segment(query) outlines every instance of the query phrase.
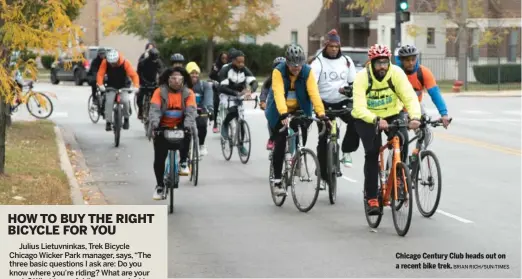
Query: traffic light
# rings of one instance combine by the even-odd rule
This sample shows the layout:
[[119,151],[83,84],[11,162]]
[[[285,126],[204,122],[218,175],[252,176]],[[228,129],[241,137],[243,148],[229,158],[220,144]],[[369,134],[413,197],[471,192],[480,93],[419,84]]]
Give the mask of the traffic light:
[[407,11],[409,7],[408,0],[399,0],[399,7],[400,11]]
[[408,10],[409,7],[408,0],[397,0],[398,6],[398,10],[400,17],[400,22],[402,23],[410,21],[410,13]]

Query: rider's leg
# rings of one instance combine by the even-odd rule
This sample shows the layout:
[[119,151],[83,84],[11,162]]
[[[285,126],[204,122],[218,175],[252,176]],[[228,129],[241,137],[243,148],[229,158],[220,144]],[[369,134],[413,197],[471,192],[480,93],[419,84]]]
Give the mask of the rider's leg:
[[[319,162],[321,173],[321,178],[325,181],[327,181],[327,170],[326,166],[327,158],[327,136],[326,132],[321,136],[319,136],[318,140],[317,151],[317,155]],[[318,130],[320,132],[323,128],[324,123],[322,122],[317,122]]]
[[96,98],[97,98],[96,94],[97,90],[97,86],[96,84],[92,84],[91,87],[91,94],[93,102],[93,103],[97,105]]
[[220,100],[219,95],[218,89],[213,86],[213,104],[214,108],[213,113],[214,119],[214,124],[213,126],[214,132],[217,132],[217,118]]
[[123,103],[123,110],[124,122],[122,128],[125,129],[129,129],[129,123],[130,111],[131,105],[129,95],[129,94],[125,92],[120,94],[121,98],[121,102]]
[[146,91],[145,93],[143,89],[140,89],[137,94],[137,102],[138,110],[137,117],[138,119],[142,119],[143,109],[143,102]]
[[[404,128],[400,128],[399,131],[402,134],[404,142],[401,142],[401,158],[402,162],[407,163],[408,153],[408,146],[409,137],[407,128],[406,127]],[[385,119],[388,123],[392,123],[394,121],[399,119],[403,120],[405,118],[404,114],[405,113],[401,111],[398,115],[391,116]]]
[[269,137],[266,148],[269,150],[273,149],[274,145],[274,134],[268,123],[267,124],[268,131],[269,133]]
[[207,133],[208,117],[206,116],[198,116],[196,120],[198,132],[199,142],[200,147],[199,152],[200,156],[204,156],[208,154],[208,152],[205,146],[205,141]]
[[111,91],[107,91],[103,94],[105,94],[105,112],[106,126],[106,130],[109,131],[111,130],[111,124],[113,120],[112,117],[113,117],[112,112],[115,98],[116,92]]
[[238,117],[237,105],[233,107],[231,107],[228,109],[228,113],[224,120],[222,125],[222,129],[221,133],[224,138],[228,138],[228,127],[230,123],[233,119]]
[[191,140],[191,134],[186,132],[185,131],[185,136],[182,145],[179,150],[180,158],[180,167],[179,174],[183,176],[184,176],[188,175],[190,171],[188,165],[188,153],[190,148]]
[[163,194],[164,190],[164,183],[163,179],[164,177],[165,163],[168,152],[167,145],[165,139],[161,136],[157,136],[159,137],[154,138],[153,142],[154,148],[154,162],[153,167],[156,179],[156,185],[153,196],[153,200],[158,200],[162,199]]
[[[343,115],[342,119],[346,124],[346,131],[342,143],[341,151],[342,149],[343,155],[341,161],[346,167],[352,167],[352,159],[351,154],[357,150],[359,146],[360,139],[355,127],[355,119],[350,115],[352,114]],[[340,130],[339,133],[340,135]]]
[[273,189],[277,194],[284,193],[285,189],[280,188],[281,184],[283,166],[285,154],[286,142],[287,131],[279,132],[279,131],[283,126],[279,121],[274,129],[274,147],[272,157],[272,161],[274,172],[274,186],[277,186]]

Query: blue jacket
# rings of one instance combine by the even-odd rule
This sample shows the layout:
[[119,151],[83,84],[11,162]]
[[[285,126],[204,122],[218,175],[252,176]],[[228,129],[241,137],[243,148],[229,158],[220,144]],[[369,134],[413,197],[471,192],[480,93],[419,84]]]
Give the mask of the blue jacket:
[[[311,69],[310,65],[304,64],[294,84],[297,99],[300,109],[304,111],[305,115],[312,117],[312,103],[308,94],[306,86],[306,82],[309,76]],[[266,102],[266,106],[265,115],[267,119],[269,125],[272,129],[276,127],[277,123],[279,122],[280,114],[277,109],[274,97],[274,93],[272,87],[271,87],[268,93]],[[286,63],[281,63],[273,70],[280,72],[283,78],[284,85],[285,91],[285,102],[286,100],[291,83],[289,75],[290,75],[287,69]]]

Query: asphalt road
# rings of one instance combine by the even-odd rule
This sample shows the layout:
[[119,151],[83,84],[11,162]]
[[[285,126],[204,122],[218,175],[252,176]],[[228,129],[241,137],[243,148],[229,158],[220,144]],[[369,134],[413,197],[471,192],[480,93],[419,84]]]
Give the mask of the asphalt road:
[[[230,162],[223,160],[218,137],[209,130],[207,144],[210,154],[201,161],[199,187],[193,187],[185,177],[176,195],[175,214],[169,217],[169,276],[174,277],[459,277],[520,277],[521,217],[521,176],[520,140],[521,110],[520,98],[466,97],[447,97],[446,101],[454,121],[448,130],[437,127],[431,149],[435,151],[442,164],[443,188],[439,211],[430,219],[422,217],[415,206],[411,228],[406,237],[398,237],[393,226],[390,209],[386,210],[380,227],[373,232],[369,229],[364,216],[362,199],[364,158],[362,146],[354,155],[354,167],[343,170],[344,178],[339,180],[337,205],[329,205],[326,191],[321,192],[318,202],[309,213],[299,213],[289,198],[281,209],[272,203],[268,183],[268,153],[265,149],[267,134],[264,116],[258,111],[248,110],[247,119],[252,129],[253,149],[248,165],[240,164],[236,149]],[[144,136],[143,128],[133,115],[130,130],[123,132],[121,148],[113,148],[113,134],[105,132],[103,123],[92,124],[88,117],[86,101],[90,92],[88,87],[41,84],[39,88],[57,93],[56,110],[52,119],[62,126],[74,132],[95,180],[110,202],[114,204],[157,204],[151,199],[155,181],[152,168],[153,160],[153,147]],[[471,270],[396,269],[397,264],[425,262],[444,263],[444,260],[420,260],[397,259],[397,253],[462,253],[505,254],[507,259],[479,260],[448,259],[449,264],[486,264],[509,265],[509,269],[492,268]],[[314,126],[308,145],[315,150],[315,135],[317,131]],[[25,111],[17,113],[18,119],[27,117]],[[436,116],[433,106],[428,105],[428,111]]]

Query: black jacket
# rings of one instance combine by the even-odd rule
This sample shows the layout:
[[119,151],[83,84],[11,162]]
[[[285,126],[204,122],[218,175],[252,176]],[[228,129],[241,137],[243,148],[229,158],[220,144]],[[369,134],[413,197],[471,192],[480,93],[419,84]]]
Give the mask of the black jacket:
[[87,73],[87,79],[89,84],[91,85],[95,85],[97,73],[101,64],[103,60],[98,56],[96,56],[90,63],[90,67]]
[[140,85],[149,86],[156,83],[156,79],[157,75],[161,74],[163,69],[163,65],[159,58],[155,61],[152,61],[149,57],[145,59],[143,54],[138,63],[137,69],[137,73],[139,76],[140,81]]
[[251,88],[252,92],[257,91],[258,83],[255,77],[252,73],[247,67],[243,67],[242,69],[238,69],[231,64],[225,64],[219,72],[219,92],[228,95],[232,96],[236,96],[242,91],[249,85]]

